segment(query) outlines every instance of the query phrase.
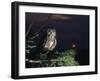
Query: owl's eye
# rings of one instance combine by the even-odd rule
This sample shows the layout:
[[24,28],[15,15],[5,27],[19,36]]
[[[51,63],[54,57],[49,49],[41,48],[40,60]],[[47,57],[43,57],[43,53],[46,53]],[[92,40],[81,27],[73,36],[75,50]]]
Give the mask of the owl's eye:
[[49,30],[48,34],[50,35],[51,33]]

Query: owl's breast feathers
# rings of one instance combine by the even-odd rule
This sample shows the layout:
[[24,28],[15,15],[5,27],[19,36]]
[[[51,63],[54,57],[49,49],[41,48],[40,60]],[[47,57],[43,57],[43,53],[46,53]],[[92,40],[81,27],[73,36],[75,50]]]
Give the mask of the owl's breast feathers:
[[56,47],[56,43],[57,43],[56,39],[52,40],[47,40],[45,44],[44,42],[44,49],[52,51],[50,50],[52,50]]

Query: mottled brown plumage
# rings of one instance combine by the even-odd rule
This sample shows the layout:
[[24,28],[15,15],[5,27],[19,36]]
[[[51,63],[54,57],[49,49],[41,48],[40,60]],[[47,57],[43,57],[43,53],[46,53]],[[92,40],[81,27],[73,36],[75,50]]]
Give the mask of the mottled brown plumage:
[[56,38],[56,30],[54,29],[49,28],[47,31],[47,36],[45,40],[44,39],[43,48],[44,50],[51,51],[55,48],[57,43]]

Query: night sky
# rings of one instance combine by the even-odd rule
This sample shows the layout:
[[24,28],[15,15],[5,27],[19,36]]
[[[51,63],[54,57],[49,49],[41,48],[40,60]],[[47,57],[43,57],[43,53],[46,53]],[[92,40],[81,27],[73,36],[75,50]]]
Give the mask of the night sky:
[[[28,13],[30,12],[26,13],[26,32],[27,30],[31,24],[32,26],[30,33],[34,33],[38,31],[43,25],[46,25],[54,28],[55,30],[56,28],[57,38],[56,36],[57,40],[57,43],[56,50],[62,51],[67,49],[74,48],[78,50],[78,53],[76,57],[80,61],[80,65],[88,65],[89,63],[89,16],[87,15],[79,15],[63,14],[48,14],[44,13],[46,14],[42,13]],[[84,59],[86,60],[83,60]]]

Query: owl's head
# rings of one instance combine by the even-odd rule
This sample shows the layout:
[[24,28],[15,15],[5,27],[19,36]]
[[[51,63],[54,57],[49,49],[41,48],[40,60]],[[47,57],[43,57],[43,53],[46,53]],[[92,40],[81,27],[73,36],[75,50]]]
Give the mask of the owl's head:
[[47,36],[51,38],[51,39],[55,38],[56,34],[56,30],[51,28],[50,27],[47,31]]

